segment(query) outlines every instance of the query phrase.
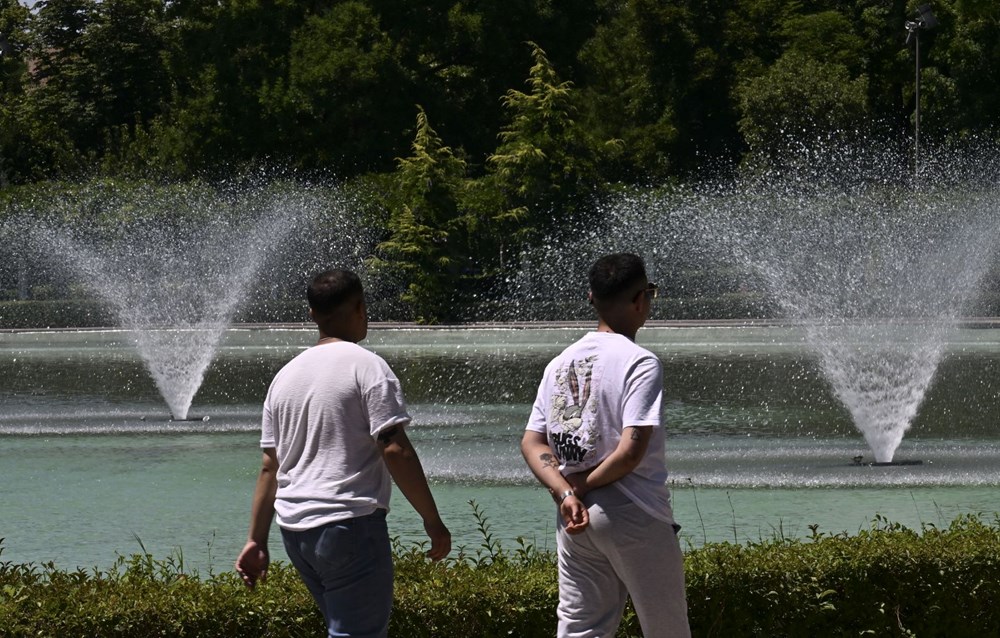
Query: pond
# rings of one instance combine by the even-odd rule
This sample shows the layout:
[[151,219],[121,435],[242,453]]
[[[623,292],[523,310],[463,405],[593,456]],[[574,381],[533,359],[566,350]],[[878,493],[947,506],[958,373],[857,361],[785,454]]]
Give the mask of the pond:
[[[7,479],[0,485],[2,561],[55,563],[62,568],[110,566],[118,555],[147,550],[160,559],[171,555],[204,572],[228,570],[245,537],[251,492],[261,457],[257,445],[260,406],[272,375],[288,360],[316,340],[311,327],[229,329],[190,410],[193,420],[173,422],[135,348],[135,334],[120,330],[16,332],[0,334],[0,464]],[[828,533],[855,533],[882,517],[910,526],[945,525],[961,513],[995,515],[1000,471],[999,329],[965,329],[953,331],[933,384],[895,457],[918,465],[872,466],[870,451],[820,372],[800,326],[660,326],[642,329],[637,340],[658,354],[664,363],[667,454],[676,515],[685,544],[809,536],[811,524]],[[401,378],[414,419],[411,432],[456,545],[474,554],[483,541],[469,501],[474,501],[486,517],[492,536],[510,550],[521,540],[546,550],[554,547],[554,507],[523,464],[517,445],[546,361],[586,331],[588,326],[553,328],[373,329],[363,345],[382,355]],[[422,539],[420,522],[401,495],[395,494],[389,527],[405,544]],[[272,552],[281,559],[279,536],[272,534]]]

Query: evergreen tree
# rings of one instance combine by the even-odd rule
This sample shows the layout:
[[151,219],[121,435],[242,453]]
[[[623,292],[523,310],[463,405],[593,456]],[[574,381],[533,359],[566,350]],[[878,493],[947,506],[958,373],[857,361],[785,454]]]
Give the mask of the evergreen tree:
[[620,145],[616,139],[602,144],[597,142],[577,123],[576,93],[571,82],[561,80],[544,52],[537,44],[530,43],[534,63],[527,78],[528,92],[509,89],[503,100],[509,121],[500,134],[500,145],[487,161],[503,200],[502,209],[492,217],[502,236],[511,238],[516,244],[566,225],[577,223],[576,214],[584,203],[601,187],[598,166],[601,158],[614,154]]
[[466,166],[440,138],[431,126],[424,110],[418,106],[416,130],[409,157],[398,159],[396,190],[390,203],[389,238],[378,246],[382,256],[375,260],[373,266],[383,273],[400,277],[405,287],[400,298],[412,308],[416,320],[423,323],[436,323],[455,319],[457,310],[454,297],[467,265],[466,240],[471,223],[469,217],[460,208],[461,192]]

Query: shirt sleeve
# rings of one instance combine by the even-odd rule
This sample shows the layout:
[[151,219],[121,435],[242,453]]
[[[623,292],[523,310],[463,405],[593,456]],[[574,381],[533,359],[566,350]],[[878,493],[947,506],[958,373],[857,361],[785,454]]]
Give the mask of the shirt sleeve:
[[368,416],[370,435],[374,437],[387,428],[395,426],[404,426],[410,423],[412,419],[407,410],[400,382],[386,364],[382,361],[379,371],[364,393],[365,405]]
[[276,443],[274,433],[274,428],[272,414],[270,407],[269,396],[264,403],[262,415],[261,437],[260,448],[276,448]]
[[543,433],[547,433],[547,419],[546,410],[547,402],[545,398],[544,390],[548,375],[546,374],[539,386],[537,394],[527,423],[526,430]]
[[655,356],[650,355],[639,359],[627,374],[623,399],[622,427],[637,426],[659,426],[663,387],[661,363]]

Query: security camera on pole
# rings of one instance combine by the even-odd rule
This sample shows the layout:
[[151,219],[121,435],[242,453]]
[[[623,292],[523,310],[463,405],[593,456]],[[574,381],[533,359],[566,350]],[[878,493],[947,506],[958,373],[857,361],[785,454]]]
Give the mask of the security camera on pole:
[[920,138],[920,47],[920,31],[934,28],[938,23],[929,4],[924,4],[917,7],[918,17],[905,23],[905,27],[908,33],[905,44],[910,45],[911,39],[915,44],[915,64],[916,68],[915,79],[915,115],[914,160],[914,171],[915,177],[919,178],[920,166],[919,146]]

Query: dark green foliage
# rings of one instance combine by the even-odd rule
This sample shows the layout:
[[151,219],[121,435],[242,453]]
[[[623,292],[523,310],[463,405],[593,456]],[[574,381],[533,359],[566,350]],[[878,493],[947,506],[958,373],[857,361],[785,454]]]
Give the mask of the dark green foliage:
[[461,193],[466,164],[446,146],[431,126],[424,110],[419,108],[415,135],[410,156],[398,160],[399,166],[395,191],[391,196],[390,235],[379,247],[382,256],[373,260],[372,267],[391,277],[395,275],[406,286],[400,298],[410,305],[417,320],[424,323],[435,323],[452,318],[453,307],[452,300],[466,264],[466,237],[476,221],[461,209]]
[[99,157],[110,150],[108,145],[121,127],[136,126],[158,114],[169,94],[169,78],[163,55],[166,46],[163,3],[155,0],[114,0],[98,3],[82,0],[57,0],[43,3],[32,23],[32,31],[35,37],[30,53],[34,61],[33,89],[28,95],[37,115],[54,129],[63,131],[81,155]]
[[995,635],[1000,624],[995,605],[1000,601],[1000,582],[992,574],[1000,563],[1000,527],[995,519],[991,525],[973,517],[956,519],[947,530],[926,526],[920,534],[879,518],[873,528],[856,536],[826,536],[815,532],[810,542],[776,541],[747,546],[716,544],[687,554],[689,603],[696,636],[777,635],[790,637],[837,636],[933,636],[966,637]]
[[[656,0],[472,3],[449,0],[346,0],[335,2],[284,0],[48,0],[29,12],[15,0],[0,0],[0,188],[49,180],[100,175],[147,179],[223,179],[248,167],[281,166],[306,177],[381,178],[407,184],[412,166],[395,160],[408,153],[414,104],[424,105],[458,168],[423,195],[412,190],[376,198],[386,213],[384,266],[397,272],[394,289],[407,291],[408,308],[395,318],[454,319],[469,314],[448,304],[443,292],[458,287],[463,298],[502,296],[501,284],[518,264],[522,248],[557,228],[588,225],[596,198],[623,183],[646,186],[678,179],[725,176],[742,162],[777,161],[788,149],[873,143],[908,148],[913,131],[915,47],[905,45],[903,23],[914,16],[916,0]],[[922,137],[927,147],[994,139],[1000,128],[1000,18],[996,4],[983,0],[940,0],[933,5],[941,24],[921,34]],[[453,201],[429,217],[414,198],[440,199],[443,192]],[[430,265],[442,273],[428,280],[420,274]]]
[[503,100],[509,121],[499,135],[500,145],[486,160],[495,180],[495,186],[503,199],[502,209],[492,215],[502,236],[521,241],[575,222],[581,206],[599,187],[598,164],[602,155],[611,155],[620,143],[616,139],[598,143],[577,121],[576,93],[571,83],[561,80],[545,52],[537,44],[529,43],[534,63],[530,69],[527,82],[528,92],[512,89],[508,90]]
[[294,144],[296,164],[309,167],[333,167],[340,170],[355,171],[359,167],[386,169],[394,151],[401,151],[401,133],[409,123],[412,104],[398,88],[410,82],[399,58],[398,46],[381,29],[379,17],[363,2],[342,2],[322,14],[311,15],[292,35],[287,78],[278,77],[272,85],[264,88],[262,98],[288,143]]
[[[778,636],[787,637],[908,636],[962,638],[995,636],[1000,625],[1000,522],[964,516],[945,529],[928,526],[918,532],[878,519],[871,529],[855,536],[814,534],[806,540],[775,539],[746,545],[714,544],[687,551],[685,562],[690,619],[694,636]],[[199,575],[186,572],[180,558],[157,560],[145,553],[123,559],[110,571],[62,571],[50,565],[18,565],[0,562],[0,636],[85,636],[146,638],[155,635],[196,636],[311,636],[322,632],[322,619],[291,566],[274,564],[265,585],[250,593],[232,573]],[[411,637],[470,636],[553,636],[557,590],[554,557],[522,543],[515,551],[507,551],[490,537],[488,521],[473,503],[484,542],[475,552],[459,548],[456,556],[441,564],[428,563],[421,547],[396,548],[396,589],[390,635]],[[617,636],[640,636],[637,618],[629,607]]]
[[739,126],[746,142],[755,153],[767,156],[778,156],[789,143],[820,140],[829,145],[826,135],[831,134],[843,137],[843,142],[857,142],[850,137],[865,129],[868,114],[866,102],[867,82],[865,76],[852,79],[846,66],[835,62],[826,62],[792,49],[783,55],[764,75],[748,80],[735,90],[742,115]]
[[[565,80],[550,83],[551,89],[572,87],[572,109],[559,109],[575,126],[560,125],[553,138],[561,156],[532,139],[554,165],[566,164],[567,174],[559,182],[549,170],[548,182],[566,192],[577,175],[588,188],[610,181],[657,181],[736,161],[763,135],[765,120],[747,93],[763,98],[768,83],[772,99],[810,93],[812,99],[776,103],[776,121],[794,116],[801,105],[813,110],[812,128],[825,135],[864,119],[869,127],[894,136],[909,133],[913,108],[913,49],[905,47],[903,25],[917,2],[870,0],[685,0],[674,2],[589,0],[565,5],[537,0],[474,4],[443,0],[353,0],[331,3],[284,0],[225,0],[218,2],[135,0],[49,0],[30,13],[15,0],[0,2],[0,31],[6,43],[0,62],[0,158],[9,183],[33,181],[101,166],[114,173],[146,170],[183,176],[268,160],[310,170],[335,171],[344,177],[392,168],[394,158],[405,152],[413,104],[423,104],[476,179],[487,173],[486,158],[515,151],[496,147],[497,136],[524,135],[508,117],[521,106],[502,96],[523,84],[524,72],[541,51]],[[1000,110],[993,80],[1000,65],[1000,24],[994,4],[977,0],[942,0],[933,5],[941,24],[922,36],[926,138],[940,140],[996,131]],[[620,148],[605,158],[608,140],[620,140]],[[789,133],[801,137],[815,132],[796,129],[793,121]],[[822,83],[829,95],[808,86]],[[844,108],[849,112],[814,118]]]

